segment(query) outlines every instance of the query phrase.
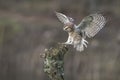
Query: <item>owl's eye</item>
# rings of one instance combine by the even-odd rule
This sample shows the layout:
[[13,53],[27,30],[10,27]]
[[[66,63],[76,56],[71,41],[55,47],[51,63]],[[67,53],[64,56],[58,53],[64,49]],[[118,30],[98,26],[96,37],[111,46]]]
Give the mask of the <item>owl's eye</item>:
[[69,27],[68,26],[64,26],[64,30],[67,30]]

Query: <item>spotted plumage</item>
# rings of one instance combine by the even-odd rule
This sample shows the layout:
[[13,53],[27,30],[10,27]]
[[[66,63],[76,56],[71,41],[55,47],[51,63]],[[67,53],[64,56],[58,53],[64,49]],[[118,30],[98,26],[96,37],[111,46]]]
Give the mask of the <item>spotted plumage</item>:
[[86,17],[77,25],[74,24],[74,19],[70,18],[72,17],[67,17],[67,16],[61,13],[56,12],[56,15],[60,21],[64,24],[63,31],[64,29],[67,33],[68,31],[68,40],[63,44],[69,44],[75,46],[73,47],[77,49],[76,50],[81,52],[82,51],[84,50],[84,47],[87,47],[88,42],[85,40],[86,36],[90,38],[93,37],[105,26],[106,20],[102,14],[97,14],[99,13],[92,14]]

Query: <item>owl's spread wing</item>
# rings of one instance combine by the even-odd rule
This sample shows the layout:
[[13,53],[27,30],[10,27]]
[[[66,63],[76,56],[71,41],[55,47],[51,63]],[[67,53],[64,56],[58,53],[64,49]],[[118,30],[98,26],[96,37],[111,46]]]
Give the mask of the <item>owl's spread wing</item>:
[[61,22],[65,24],[68,23],[70,23],[74,21],[73,18],[69,17],[68,17],[65,15],[61,13],[56,12],[55,11],[56,15]]
[[85,32],[85,36],[86,35],[90,38],[94,36],[105,26],[106,20],[101,14],[99,14],[95,13],[97,14],[92,14],[84,18],[81,22],[76,28],[78,28],[80,30]]

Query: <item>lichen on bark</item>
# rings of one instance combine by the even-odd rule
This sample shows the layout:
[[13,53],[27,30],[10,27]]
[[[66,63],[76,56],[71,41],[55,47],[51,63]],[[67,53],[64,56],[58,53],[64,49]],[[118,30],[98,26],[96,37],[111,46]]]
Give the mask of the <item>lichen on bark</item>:
[[67,49],[66,45],[61,44],[57,44],[55,47],[48,49],[46,49],[44,55],[41,56],[44,58],[44,72],[48,75],[51,80],[64,80],[64,56],[68,51],[68,47]]

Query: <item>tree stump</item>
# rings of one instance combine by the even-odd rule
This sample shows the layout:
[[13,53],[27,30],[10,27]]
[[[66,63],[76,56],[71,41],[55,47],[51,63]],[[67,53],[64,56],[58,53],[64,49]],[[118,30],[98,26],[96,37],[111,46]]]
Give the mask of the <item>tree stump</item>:
[[67,49],[66,45],[62,44],[56,44],[58,45],[54,47],[49,49],[46,49],[44,55],[41,56],[44,58],[44,72],[48,75],[51,80],[64,80],[64,56],[68,51],[68,47]]

